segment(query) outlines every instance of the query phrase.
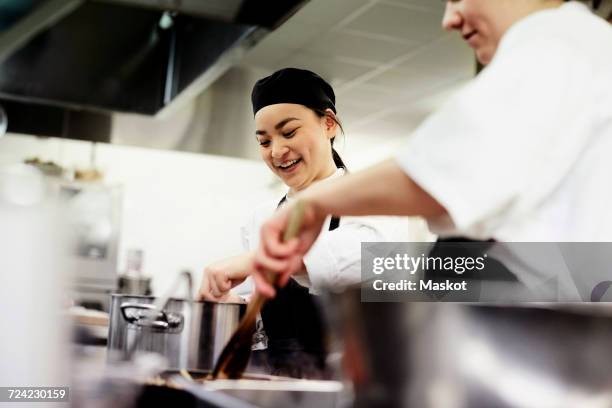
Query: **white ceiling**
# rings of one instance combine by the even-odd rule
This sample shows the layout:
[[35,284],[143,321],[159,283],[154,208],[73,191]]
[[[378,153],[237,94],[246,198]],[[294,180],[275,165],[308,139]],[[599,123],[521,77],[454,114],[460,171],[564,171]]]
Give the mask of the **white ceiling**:
[[438,0],[311,0],[283,25],[260,42],[245,58],[241,65],[262,68],[269,72],[289,66],[311,69],[331,82],[337,94],[337,108],[352,144],[356,136],[363,142],[366,138],[378,142],[404,137],[413,129],[455,89],[473,76],[475,71],[475,60],[472,52],[455,33],[445,33],[440,26],[445,2]]

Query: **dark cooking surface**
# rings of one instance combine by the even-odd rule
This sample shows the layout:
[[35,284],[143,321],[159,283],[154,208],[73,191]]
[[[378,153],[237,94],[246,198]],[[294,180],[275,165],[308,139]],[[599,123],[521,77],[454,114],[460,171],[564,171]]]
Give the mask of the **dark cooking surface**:
[[[157,378],[151,379],[149,384],[144,385],[135,405],[136,408],[148,408],[154,406],[164,406],[182,408],[257,408],[257,406],[249,403],[244,400],[217,390],[208,390],[198,387],[197,395],[183,388],[184,384],[179,384],[180,380],[175,382],[176,376],[180,376],[184,379],[179,370],[167,370],[159,375]],[[207,381],[216,381],[208,378],[210,371],[198,370],[189,370],[188,372],[195,383],[201,384]],[[257,380],[265,382],[276,380],[282,381],[283,377],[276,377],[263,374],[249,373],[245,373],[242,378],[248,380]]]
[[208,406],[206,405],[199,405],[196,397],[192,394],[186,391],[178,389],[162,386],[147,385],[143,389],[143,391],[138,398],[135,405],[138,408],[161,406],[187,408],[193,407]]
[[149,385],[144,387],[142,392],[136,401],[135,408],[165,407],[182,408],[258,408],[254,406],[236,398],[231,397],[215,391],[211,391],[207,393],[201,393],[197,396],[187,391],[170,387]]

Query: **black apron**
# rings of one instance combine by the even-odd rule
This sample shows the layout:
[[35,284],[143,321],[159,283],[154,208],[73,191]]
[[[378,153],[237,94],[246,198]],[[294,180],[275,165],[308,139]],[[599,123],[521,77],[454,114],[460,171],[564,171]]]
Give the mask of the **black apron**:
[[[261,314],[264,329],[268,339],[268,349],[254,353],[265,353],[268,367],[272,374],[300,378],[325,378],[325,361],[327,353],[325,342],[326,330],[319,304],[316,300],[316,296],[311,295],[308,288],[302,286],[291,278],[286,286],[277,290],[276,296],[265,304],[262,309]],[[329,228],[331,232],[340,226],[340,218],[332,217]],[[285,196],[276,207],[280,207],[286,200]]]

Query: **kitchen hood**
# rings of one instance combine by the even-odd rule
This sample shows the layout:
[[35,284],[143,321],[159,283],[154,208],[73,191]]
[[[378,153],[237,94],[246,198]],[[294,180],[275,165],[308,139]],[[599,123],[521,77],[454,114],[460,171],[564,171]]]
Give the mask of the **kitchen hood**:
[[60,122],[66,119],[66,110],[75,112],[86,111],[106,115],[113,111],[162,116],[199,94],[239,60],[243,54],[300,8],[305,0],[76,0],[5,0],[0,3],[0,105],[10,105],[8,110],[18,111],[26,104],[31,111],[28,117],[36,117],[34,111],[39,107]]

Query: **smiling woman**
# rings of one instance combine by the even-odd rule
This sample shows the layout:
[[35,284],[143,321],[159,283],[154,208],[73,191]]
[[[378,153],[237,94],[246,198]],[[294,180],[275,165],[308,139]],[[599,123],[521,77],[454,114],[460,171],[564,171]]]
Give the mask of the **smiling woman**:
[[[287,194],[273,202],[265,203],[255,209],[250,223],[243,228],[243,242],[247,253],[209,266],[205,269],[200,292],[202,298],[210,300],[230,300],[236,297],[229,290],[245,280],[253,268],[253,252],[259,245],[259,229],[263,221],[279,207],[292,200],[293,195],[319,183],[325,183],[346,173],[346,166],[333,147],[334,138],[342,129],[338,118],[333,89],[322,77],[310,71],[293,68],[286,68],[258,81],[253,88],[252,97],[256,140],[259,145],[262,159],[274,174],[280,178],[288,188]],[[360,282],[361,242],[410,240],[408,222],[396,217],[327,217],[321,241],[302,262],[299,273],[279,292],[277,297],[265,305],[261,314],[264,330],[258,332],[253,356],[265,362],[272,373],[297,377],[322,377],[325,358],[324,327],[320,319],[315,295],[328,286],[336,289]]]
[[309,71],[292,68],[286,68],[257,82],[252,93],[252,100],[255,117],[257,138],[259,142],[262,158],[273,172],[279,176],[291,188],[290,194],[300,191],[314,182],[330,176],[339,168],[347,169],[338,153],[332,148],[338,129],[343,130],[336,116],[335,95],[331,86],[319,76]]
[[262,158],[271,170],[281,178],[290,188],[289,195],[293,194],[307,187],[314,182],[324,179],[334,174],[337,168],[333,156],[331,143],[336,134],[337,124],[334,112],[328,108],[321,117],[314,111],[302,105],[286,103],[268,106],[258,111],[255,117],[259,145]]

